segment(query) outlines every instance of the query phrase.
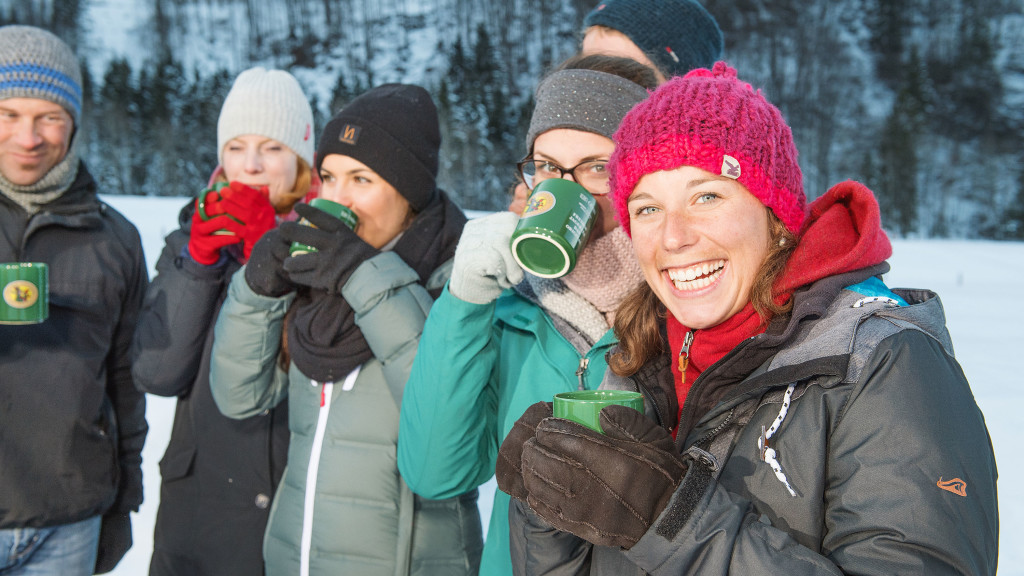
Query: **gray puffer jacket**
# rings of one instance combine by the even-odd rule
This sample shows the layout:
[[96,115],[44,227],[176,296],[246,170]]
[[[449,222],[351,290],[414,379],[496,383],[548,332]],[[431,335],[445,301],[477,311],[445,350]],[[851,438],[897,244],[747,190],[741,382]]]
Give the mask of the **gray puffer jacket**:
[[216,325],[211,377],[215,401],[226,415],[242,418],[256,414],[288,398],[291,439],[285,473],[273,503],[263,549],[269,575],[352,574],[371,576],[476,575],[483,541],[475,491],[444,500],[428,500],[414,495],[399,474],[396,455],[401,397],[432,300],[427,289],[443,286],[451,267],[442,265],[423,286],[415,272],[394,252],[382,252],[359,265],[341,291],[355,313],[356,322],[375,356],[337,382],[315,382],[291,364],[287,373],[278,366],[283,320],[294,295],[271,299],[252,292],[244,278],[244,270],[234,276]]
[[[794,312],[761,335],[745,341],[700,376],[688,394],[676,446],[689,462],[689,469],[668,504],[644,537],[629,550],[596,546],[551,528],[516,499],[510,508],[513,560],[517,574],[682,575],[837,574],[995,574],[998,536],[995,461],[985,422],[953,352],[939,297],[925,290],[895,290],[909,305],[897,306],[889,298],[867,298],[849,285],[865,279],[864,271],[824,279],[796,295]],[[602,386],[640,390],[645,394],[647,413],[668,429],[675,427],[677,410],[668,357],[662,357],[628,380],[608,378]],[[885,272],[886,264],[869,273]]]

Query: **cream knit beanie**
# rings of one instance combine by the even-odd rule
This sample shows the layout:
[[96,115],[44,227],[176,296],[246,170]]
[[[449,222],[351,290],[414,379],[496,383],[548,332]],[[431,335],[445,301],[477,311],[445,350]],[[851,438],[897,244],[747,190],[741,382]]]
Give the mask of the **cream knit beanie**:
[[313,115],[310,105],[297,80],[290,73],[280,70],[268,70],[258,66],[240,73],[225,99],[219,116],[217,134],[218,160],[223,164],[223,150],[226,143],[236,137],[249,134],[255,134],[276,140],[287,146],[309,165],[313,167],[314,145]]

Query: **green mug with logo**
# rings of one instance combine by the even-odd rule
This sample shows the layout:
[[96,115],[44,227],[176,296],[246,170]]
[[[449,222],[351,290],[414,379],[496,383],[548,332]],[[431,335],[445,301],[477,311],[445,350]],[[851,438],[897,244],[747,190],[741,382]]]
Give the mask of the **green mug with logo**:
[[46,263],[1,263],[0,268],[0,290],[2,294],[0,301],[0,324],[35,324],[47,320],[49,310],[48,267]]
[[[196,208],[201,220],[206,221],[222,214],[209,214],[206,209],[206,204],[208,196],[212,193],[216,194],[216,200],[220,200],[222,196],[222,189],[229,186],[229,182],[219,181],[212,186],[201,191],[197,199]],[[226,229],[220,229],[213,232],[213,235],[235,235],[235,233]],[[230,213],[224,212],[229,217],[240,224],[246,224],[238,218]]]
[[623,405],[643,413],[644,409],[643,395],[638,392],[619,390],[583,390],[556,394],[553,399],[553,416],[570,420],[604,434],[600,426],[599,416],[602,409],[610,405]]
[[[341,220],[345,225],[354,230],[358,223],[358,217],[352,210],[345,206],[327,199],[318,197],[308,202],[311,206],[329,214]],[[290,255],[294,256],[317,251],[316,248],[297,242],[293,242],[290,251]],[[308,226],[314,226],[304,218],[299,221],[300,224]]]
[[559,278],[571,272],[576,263],[579,252],[586,245],[597,216],[596,200],[585,188],[570,180],[556,178],[542,181],[535,188],[527,200],[527,204],[512,235],[510,248],[515,259],[524,270],[543,278]]

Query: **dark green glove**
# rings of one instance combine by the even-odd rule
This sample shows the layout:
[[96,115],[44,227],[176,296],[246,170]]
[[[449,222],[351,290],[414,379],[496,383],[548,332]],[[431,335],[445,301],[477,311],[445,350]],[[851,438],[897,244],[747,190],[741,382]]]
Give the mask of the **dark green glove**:
[[314,226],[308,226],[292,222],[285,222],[278,228],[288,243],[297,242],[313,247],[316,251],[294,256],[284,261],[284,269],[293,283],[324,290],[331,294],[339,294],[350,276],[360,264],[379,252],[360,238],[339,219],[306,204],[296,204],[295,211]]
[[686,466],[669,433],[635,410],[623,406],[611,405],[601,411],[600,422],[604,435],[568,420],[548,417],[538,424],[536,436],[525,443],[522,454],[523,480],[528,495],[527,502],[538,515],[560,530],[572,533],[597,545],[630,548],[644,535],[665,507],[685,473]]
[[552,416],[552,402],[539,402],[530,406],[516,422],[501,445],[498,454],[496,466],[496,476],[498,488],[515,498],[526,501],[527,492],[523,482],[522,465],[522,459],[523,445],[536,435],[537,425],[544,419]]
[[268,231],[255,243],[245,268],[244,276],[247,283],[254,292],[263,296],[279,297],[295,290],[296,286],[289,279],[283,268],[283,261],[288,258],[291,243],[283,238],[279,227]]
[[130,517],[128,513],[115,513],[111,512],[102,517],[97,556],[94,572],[96,574],[104,574],[113,570],[131,547],[133,543]]

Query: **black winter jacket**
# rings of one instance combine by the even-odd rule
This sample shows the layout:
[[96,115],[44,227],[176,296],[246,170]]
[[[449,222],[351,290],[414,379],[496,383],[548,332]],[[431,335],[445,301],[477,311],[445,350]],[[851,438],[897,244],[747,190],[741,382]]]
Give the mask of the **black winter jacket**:
[[[938,296],[924,290],[895,291],[911,305],[896,307],[872,300],[844,287],[889,269],[885,263],[873,269],[827,278],[796,294],[793,314],[770,326],[766,333],[745,341],[702,373],[688,393],[676,445],[689,461],[689,469],[664,511],[638,543],[628,550],[594,546],[570,534],[554,530],[517,499],[510,508],[513,561],[517,574],[666,575],[870,574],[989,575],[996,572],[998,533],[995,460],[984,420],[954,355]],[[675,427],[677,408],[668,357],[661,357],[627,380],[611,377],[601,386],[639,390],[645,393],[647,413],[668,429]],[[782,475],[776,474],[761,448],[763,442],[773,449]]]
[[49,317],[42,323],[30,325],[0,325],[0,529],[50,526],[71,523],[110,511],[122,513],[137,510],[142,501],[141,452],[147,432],[144,395],[134,388],[130,371],[130,343],[149,278],[137,229],[117,211],[97,199],[96,184],[82,162],[73,184],[64,194],[32,216],[0,194],[0,262],[45,262],[49,270]]
[[170,441],[160,464],[162,483],[150,575],[221,576],[263,574],[262,543],[270,505],[285,465],[288,440],[287,404],[240,421],[223,416],[213,402],[209,379],[213,329],[231,277],[242,266],[234,257],[225,255],[217,265],[204,266],[192,260],[187,251],[194,202],[190,200],[179,215],[180,228],[168,235],[140,319],[133,350],[135,358],[133,372],[137,386],[147,393],[178,398]]

